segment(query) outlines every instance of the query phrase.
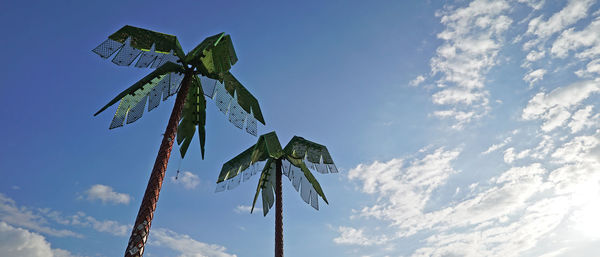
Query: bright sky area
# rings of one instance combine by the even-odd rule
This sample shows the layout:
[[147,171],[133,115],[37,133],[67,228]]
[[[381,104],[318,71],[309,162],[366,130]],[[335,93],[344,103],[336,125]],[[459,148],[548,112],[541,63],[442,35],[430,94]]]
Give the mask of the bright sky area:
[[[136,122],[117,129],[108,130],[116,105],[96,117],[91,115],[121,91],[152,70],[117,66],[90,51],[125,24],[176,35],[187,52],[207,37],[224,31],[231,35],[239,60],[231,71],[258,98],[267,126],[259,126],[259,135],[275,130],[284,145],[294,134],[328,146],[340,174],[316,174],[329,201],[317,211],[305,204],[289,182],[283,183],[285,256],[504,256],[596,256],[600,249],[600,122],[600,3],[592,0],[545,1],[541,0],[477,0],[440,3],[436,1],[209,1],[11,1],[0,4],[1,47],[3,56],[0,110],[0,133],[6,137],[0,150],[0,256],[122,256],[173,104],[174,96]],[[174,146],[145,253],[147,257],[178,256],[271,256],[274,245],[274,213],[249,212],[258,176],[229,191],[215,193],[215,181],[223,163],[255,143],[256,138],[233,126],[208,98],[206,157],[202,161],[196,137],[183,161]]]

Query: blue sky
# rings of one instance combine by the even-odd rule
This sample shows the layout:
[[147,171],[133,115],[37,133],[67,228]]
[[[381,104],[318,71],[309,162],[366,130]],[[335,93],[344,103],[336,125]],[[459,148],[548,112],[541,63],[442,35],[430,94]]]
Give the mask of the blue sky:
[[[600,194],[600,2],[589,0],[548,1],[540,0],[477,0],[440,3],[436,1],[319,1],[250,3],[246,1],[183,2],[123,1],[101,2],[65,1],[3,2],[0,21],[4,36],[0,40],[5,60],[1,70],[3,99],[0,103],[0,132],[6,137],[0,152],[0,250],[1,256],[117,256],[123,253],[175,98],[170,98],[137,122],[112,130],[107,129],[116,106],[94,118],[92,114],[121,91],[151,70],[117,66],[90,51],[126,24],[175,35],[186,52],[207,37],[223,31],[231,35],[239,60],[231,71],[258,98],[267,126],[259,126],[259,134],[275,130],[283,143],[297,135],[327,145],[341,173],[317,175],[330,203],[316,211],[304,203],[289,182],[284,182],[284,235],[286,256],[592,256],[600,250],[600,209],[597,204]],[[257,177],[227,192],[214,193],[215,183],[222,164],[254,143],[256,138],[234,127],[208,99],[206,157],[201,161],[197,138],[182,161],[174,147],[144,256],[268,256],[273,253],[274,214],[249,213]]]

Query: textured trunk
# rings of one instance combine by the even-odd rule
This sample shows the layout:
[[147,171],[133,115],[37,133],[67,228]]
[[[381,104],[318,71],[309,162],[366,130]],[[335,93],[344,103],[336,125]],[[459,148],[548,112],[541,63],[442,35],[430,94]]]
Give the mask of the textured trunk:
[[275,188],[276,194],[276,199],[275,206],[276,204],[275,231],[275,257],[284,257],[283,250],[283,223],[282,218],[283,220],[282,203],[282,159],[277,159],[276,162],[276,184]]
[[167,165],[175,138],[179,121],[180,121],[184,104],[191,81],[192,73],[186,73],[182,81],[166,130],[153,168],[148,183],[129,241],[124,257],[141,257],[144,251],[146,242],[161,188],[167,167]]

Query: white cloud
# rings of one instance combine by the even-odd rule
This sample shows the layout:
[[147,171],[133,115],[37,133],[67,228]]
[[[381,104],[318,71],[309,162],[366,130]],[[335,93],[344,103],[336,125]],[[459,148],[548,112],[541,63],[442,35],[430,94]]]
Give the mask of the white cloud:
[[554,34],[563,30],[577,21],[586,17],[589,7],[593,4],[594,0],[569,0],[566,6],[560,11],[551,16],[548,20],[544,21],[542,16],[533,19],[529,22],[527,34],[532,34],[542,38],[547,38]]
[[82,237],[81,235],[72,231],[63,229],[55,229],[48,226],[48,221],[44,216],[32,209],[24,207],[20,207],[16,205],[15,201],[0,193],[0,220],[12,225],[29,229],[48,235],[60,237],[70,236],[71,237]]
[[100,184],[96,184],[91,187],[84,193],[87,195],[87,199],[91,201],[95,200],[99,200],[103,203],[124,204],[129,204],[131,198],[128,194],[115,192],[112,187]]
[[123,225],[111,220],[98,220],[93,217],[89,216],[82,212],[78,212],[70,216],[66,216],[59,212],[49,209],[35,209],[17,205],[13,200],[0,193],[0,220],[12,225],[29,229],[43,234],[60,237],[68,236],[82,238],[82,235],[73,231],[64,229],[61,230],[52,228],[53,222],[60,225],[76,227],[89,227],[99,232],[107,233],[118,236],[125,236],[129,231],[130,226]]
[[589,105],[576,111],[572,116],[571,122],[567,125],[571,128],[571,133],[576,133],[585,128],[588,127],[592,126],[594,123],[590,118],[592,112],[593,106],[594,105]]
[[555,56],[563,58],[567,57],[570,51],[574,51],[583,47],[588,48],[576,54],[576,57],[583,59],[586,58],[591,58],[600,55],[600,17],[598,17],[585,28],[581,31],[577,31],[573,28],[563,31],[556,41],[552,44],[551,53]]
[[358,229],[350,227],[340,226],[338,228],[339,236],[332,240],[337,244],[359,245],[363,246],[376,245],[380,245],[385,243],[389,240],[384,236],[367,236],[363,235],[363,229]]
[[529,52],[526,57],[526,60],[530,62],[538,61],[539,60],[545,56],[545,51],[537,51],[533,50]]
[[485,155],[495,151],[505,146],[512,141],[512,137],[507,137],[504,141],[498,144],[494,144],[490,146],[487,150],[481,153],[483,155]]
[[459,154],[458,150],[445,151],[442,147],[420,159],[414,160],[406,165],[402,159],[393,159],[385,163],[377,162],[367,165],[362,164],[348,171],[348,179],[361,181],[363,192],[377,195],[378,200],[374,205],[365,207],[359,212],[361,216],[370,217],[383,220],[391,221],[393,225],[403,228],[402,233],[406,235],[414,234],[425,224],[418,221],[432,192],[437,188],[444,184],[449,176],[457,172],[449,165]]
[[543,92],[538,93],[528,102],[527,106],[523,109],[522,118],[526,120],[535,120],[539,119],[544,121],[542,128],[545,131],[550,131],[564,124],[571,116],[569,110],[587,98],[592,94],[600,91],[600,79],[591,80],[576,82],[564,87],[558,88],[547,94]]
[[62,216],[57,212],[48,213],[48,217],[50,217],[55,220],[59,223],[65,225],[77,226],[82,227],[90,227],[97,231],[111,234],[117,236],[126,236],[130,230],[131,226],[127,226],[119,223],[120,222],[109,220],[98,220],[93,217],[89,216],[82,212],[79,212],[74,215],[66,217]]
[[518,153],[516,153],[514,148],[512,146],[504,151],[504,159],[505,163],[509,163],[509,164],[515,161],[515,160],[522,159],[528,156],[529,156],[530,150],[531,149],[526,149]]
[[14,227],[4,222],[0,221],[0,252],[3,257],[76,257],[68,251],[61,249],[53,249],[50,244],[42,235],[20,228]]
[[579,77],[591,77],[597,75],[595,74],[599,74],[600,76],[600,59],[596,59],[591,61],[586,65],[585,69],[582,69],[575,71],[575,74]]
[[453,129],[462,129],[465,124],[470,122],[473,119],[477,117],[475,112],[467,112],[459,111],[453,109],[449,110],[436,111],[432,114],[438,118],[451,119],[455,119],[457,122],[453,125],[452,126]]
[[423,82],[425,81],[425,77],[421,75],[417,76],[416,78],[409,82],[409,85],[412,86],[417,86]]
[[[237,213],[250,213],[252,206],[244,205],[239,205],[233,210]],[[258,207],[255,206],[254,211],[257,212],[262,212],[262,208]]]
[[149,243],[152,245],[166,247],[179,253],[178,257],[235,257],[238,255],[226,253],[226,248],[220,245],[203,243],[193,239],[189,235],[179,234],[173,231],[166,229],[159,228],[152,231],[149,238]]
[[200,183],[201,182],[200,178],[196,175],[188,171],[184,171],[179,174],[177,178],[175,177],[171,177],[171,181],[176,184],[181,184],[186,189],[193,189],[197,187]]
[[523,80],[529,83],[530,87],[535,83],[542,80],[547,71],[543,69],[537,69],[526,74],[523,78]]
[[453,113],[469,114],[455,116],[445,115],[448,110],[436,111],[435,116],[454,119],[461,124],[453,127],[458,128],[474,119],[488,112],[488,93],[485,89],[485,75],[497,62],[496,58],[499,50],[503,45],[503,34],[512,23],[512,19],[502,14],[511,8],[506,1],[476,0],[463,7],[441,13],[441,22],[445,27],[443,31],[436,36],[445,42],[438,47],[436,56],[431,59],[431,71],[433,75],[442,74],[437,83],[444,88],[433,94],[433,102],[438,105],[451,105]]
[[544,5],[545,1],[546,0],[518,0],[518,2],[527,4],[527,5],[536,10],[539,10]]

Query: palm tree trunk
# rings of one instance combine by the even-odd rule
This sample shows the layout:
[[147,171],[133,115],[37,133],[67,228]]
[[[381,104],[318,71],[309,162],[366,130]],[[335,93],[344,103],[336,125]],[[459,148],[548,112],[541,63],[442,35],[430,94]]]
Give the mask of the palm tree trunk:
[[175,138],[179,121],[180,121],[184,104],[193,74],[186,72],[181,84],[165,133],[157,155],[145,193],[133,228],[125,254],[125,257],[141,257],[144,251],[146,242],[161,188],[167,167],[167,165]]
[[275,257],[284,257],[283,250],[283,223],[282,218],[283,220],[282,201],[282,159],[277,159],[276,162],[276,184],[275,188],[276,194],[276,211],[275,216],[276,214],[275,227]]

